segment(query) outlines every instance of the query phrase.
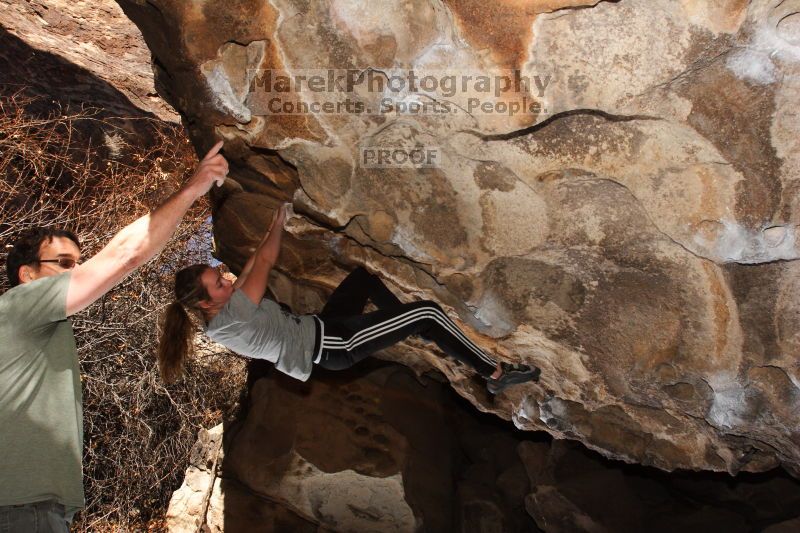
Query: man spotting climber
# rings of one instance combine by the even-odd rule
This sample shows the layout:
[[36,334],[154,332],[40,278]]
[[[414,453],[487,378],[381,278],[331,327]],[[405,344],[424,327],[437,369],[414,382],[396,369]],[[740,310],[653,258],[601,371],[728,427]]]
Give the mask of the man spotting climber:
[[7,271],[12,288],[0,297],[0,529],[11,531],[67,531],[74,513],[85,505],[82,478],[82,396],[76,348],[71,324],[68,317],[84,309],[157,254],[169,240],[189,207],[212,187],[223,183],[228,172],[227,160],[219,153],[222,146],[220,141],[206,155],[191,178],[158,208],[124,228],[97,254],[82,263],[78,239],[71,232],[49,228],[38,228],[28,231],[17,240],[7,259]]

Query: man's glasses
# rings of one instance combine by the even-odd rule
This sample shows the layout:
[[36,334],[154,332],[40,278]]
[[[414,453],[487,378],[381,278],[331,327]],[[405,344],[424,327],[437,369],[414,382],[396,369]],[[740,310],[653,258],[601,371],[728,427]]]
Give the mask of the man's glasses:
[[60,268],[67,269],[71,269],[75,267],[78,263],[75,259],[64,257],[56,259],[40,259],[36,262],[43,263],[57,263]]

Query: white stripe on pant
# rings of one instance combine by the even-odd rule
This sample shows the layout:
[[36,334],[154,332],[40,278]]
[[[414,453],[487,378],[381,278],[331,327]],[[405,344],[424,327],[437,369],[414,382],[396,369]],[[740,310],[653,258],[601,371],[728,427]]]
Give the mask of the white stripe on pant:
[[415,321],[427,318],[431,318],[449,332],[478,357],[488,364],[493,366],[497,363],[487,355],[468,338],[439,307],[428,306],[411,310],[376,324],[370,326],[353,334],[349,339],[345,340],[340,337],[323,335],[321,349],[349,350],[385,334],[396,330]]

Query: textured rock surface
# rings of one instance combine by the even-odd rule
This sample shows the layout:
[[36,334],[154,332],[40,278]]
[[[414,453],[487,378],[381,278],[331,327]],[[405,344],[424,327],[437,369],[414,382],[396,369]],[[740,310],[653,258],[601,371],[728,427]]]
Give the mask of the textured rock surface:
[[191,451],[190,465],[186,472],[181,490],[177,491],[171,500],[166,515],[166,521],[168,529],[176,531],[196,531],[203,524],[212,496],[217,473],[217,467],[223,457],[222,448],[223,425],[221,424],[209,430],[202,429],[196,442]]
[[744,474],[733,483],[727,475],[702,476],[685,474],[660,475],[638,468],[620,468],[618,464],[602,460],[567,441],[554,441],[550,444],[522,442],[517,450],[526,465],[532,490],[525,498],[526,507],[541,528],[549,533],[579,531],[593,532],[642,531],[667,533],[675,531],[690,532],[724,531],[731,532],[763,531],[767,527],[797,515],[800,510],[800,494],[797,482],[787,475],[770,477]]
[[609,461],[573,442],[553,440],[542,433],[512,431],[497,417],[479,413],[451,392],[444,379],[417,378],[405,367],[369,364],[343,373],[323,372],[304,385],[274,373],[254,381],[246,417],[225,427],[201,432],[183,485],[174,495],[167,518],[170,532],[220,531],[461,532],[465,533],[562,532],[704,532],[791,531],[791,519],[800,513],[800,483],[784,473],[743,474],[733,481],[727,474],[690,473],[669,474],[653,469]]
[[[92,104],[111,114],[130,116],[133,107],[151,113],[163,120],[176,121],[180,117],[155,92],[149,51],[139,31],[113,0],[86,1],[40,0],[25,1],[1,0],[0,5],[0,27],[11,35],[3,38],[2,56],[5,61],[1,82],[18,86],[31,85],[40,92],[56,98]],[[64,62],[42,60],[45,56],[52,55]],[[22,50],[17,39],[32,51]],[[108,86],[101,85],[94,77],[106,82]]]
[[[298,0],[201,2],[119,0],[153,51],[158,90],[181,112],[196,143],[203,149],[223,137],[235,181],[216,197],[215,227],[219,256],[236,267],[264,229],[278,201],[294,197],[299,217],[293,221],[274,291],[301,313],[317,311],[326,293],[355,263],[380,271],[405,298],[429,297],[441,301],[481,345],[502,357],[534,363],[544,369],[541,384],[522,386],[492,401],[468,370],[437,358],[429,346],[410,347],[391,356],[419,371],[435,366],[480,410],[493,412],[520,427],[580,441],[607,456],[671,470],[762,471],[781,465],[800,475],[800,368],[797,360],[800,318],[798,251],[798,87],[800,83],[800,3],[794,0],[665,0],[494,2],[415,0],[402,3]],[[512,116],[462,113],[445,116],[350,114],[262,115],[247,106],[253,69],[273,69],[286,73],[324,67],[450,69],[470,73],[517,67],[525,76],[552,76],[545,90],[503,97],[536,99],[547,112]],[[359,147],[409,145],[440,146],[442,159],[436,168],[367,168],[359,163]],[[448,101],[462,106],[472,92],[454,94]],[[363,103],[375,104],[376,94],[358,94]],[[341,101],[341,93],[325,93],[329,102]]]
[[220,426],[209,434],[202,431],[183,485],[173,496],[167,523],[171,532],[193,532],[204,523],[213,531],[309,531],[326,530],[346,532],[489,531],[521,532],[535,530],[535,522],[526,514],[523,501],[530,485],[522,461],[515,450],[518,441],[504,430],[478,422],[441,383],[428,379],[420,381],[404,367],[393,366],[378,368],[370,364],[365,368],[300,384],[282,376],[258,379],[252,389],[246,418],[224,429],[224,454],[219,449]]

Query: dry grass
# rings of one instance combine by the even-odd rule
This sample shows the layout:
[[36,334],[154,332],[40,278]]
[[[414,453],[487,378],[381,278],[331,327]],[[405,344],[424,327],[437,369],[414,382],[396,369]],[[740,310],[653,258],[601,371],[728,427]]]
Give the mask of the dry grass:
[[[197,243],[209,243],[205,221],[210,211],[207,201],[201,201],[191,211],[162,255],[135,273],[74,320],[80,360],[84,402],[84,482],[88,507],[76,517],[73,531],[120,531],[159,529],[171,492],[180,485],[198,429],[215,425],[234,411],[245,377],[243,360],[212,350],[188,366],[186,378],[166,389],[159,381],[155,360],[156,322],[162,308],[170,301],[172,273],[186,264],[210,260],[208,247],[188,244],[192,238]],[[145,118],[138,126],[150,132],[147,143],[127,132],[131,119],[101,119],[95,110],[56,109],[43,117],[29,111],[36,102],[20,93],[0,95],[0,241],[7,247],[21,230],[38,225],[55,225],[74,230],[81,239],[84,258],[98,251],[119,229],[157,205],[190,175],[196,164],[196,155],[180,127]]]

